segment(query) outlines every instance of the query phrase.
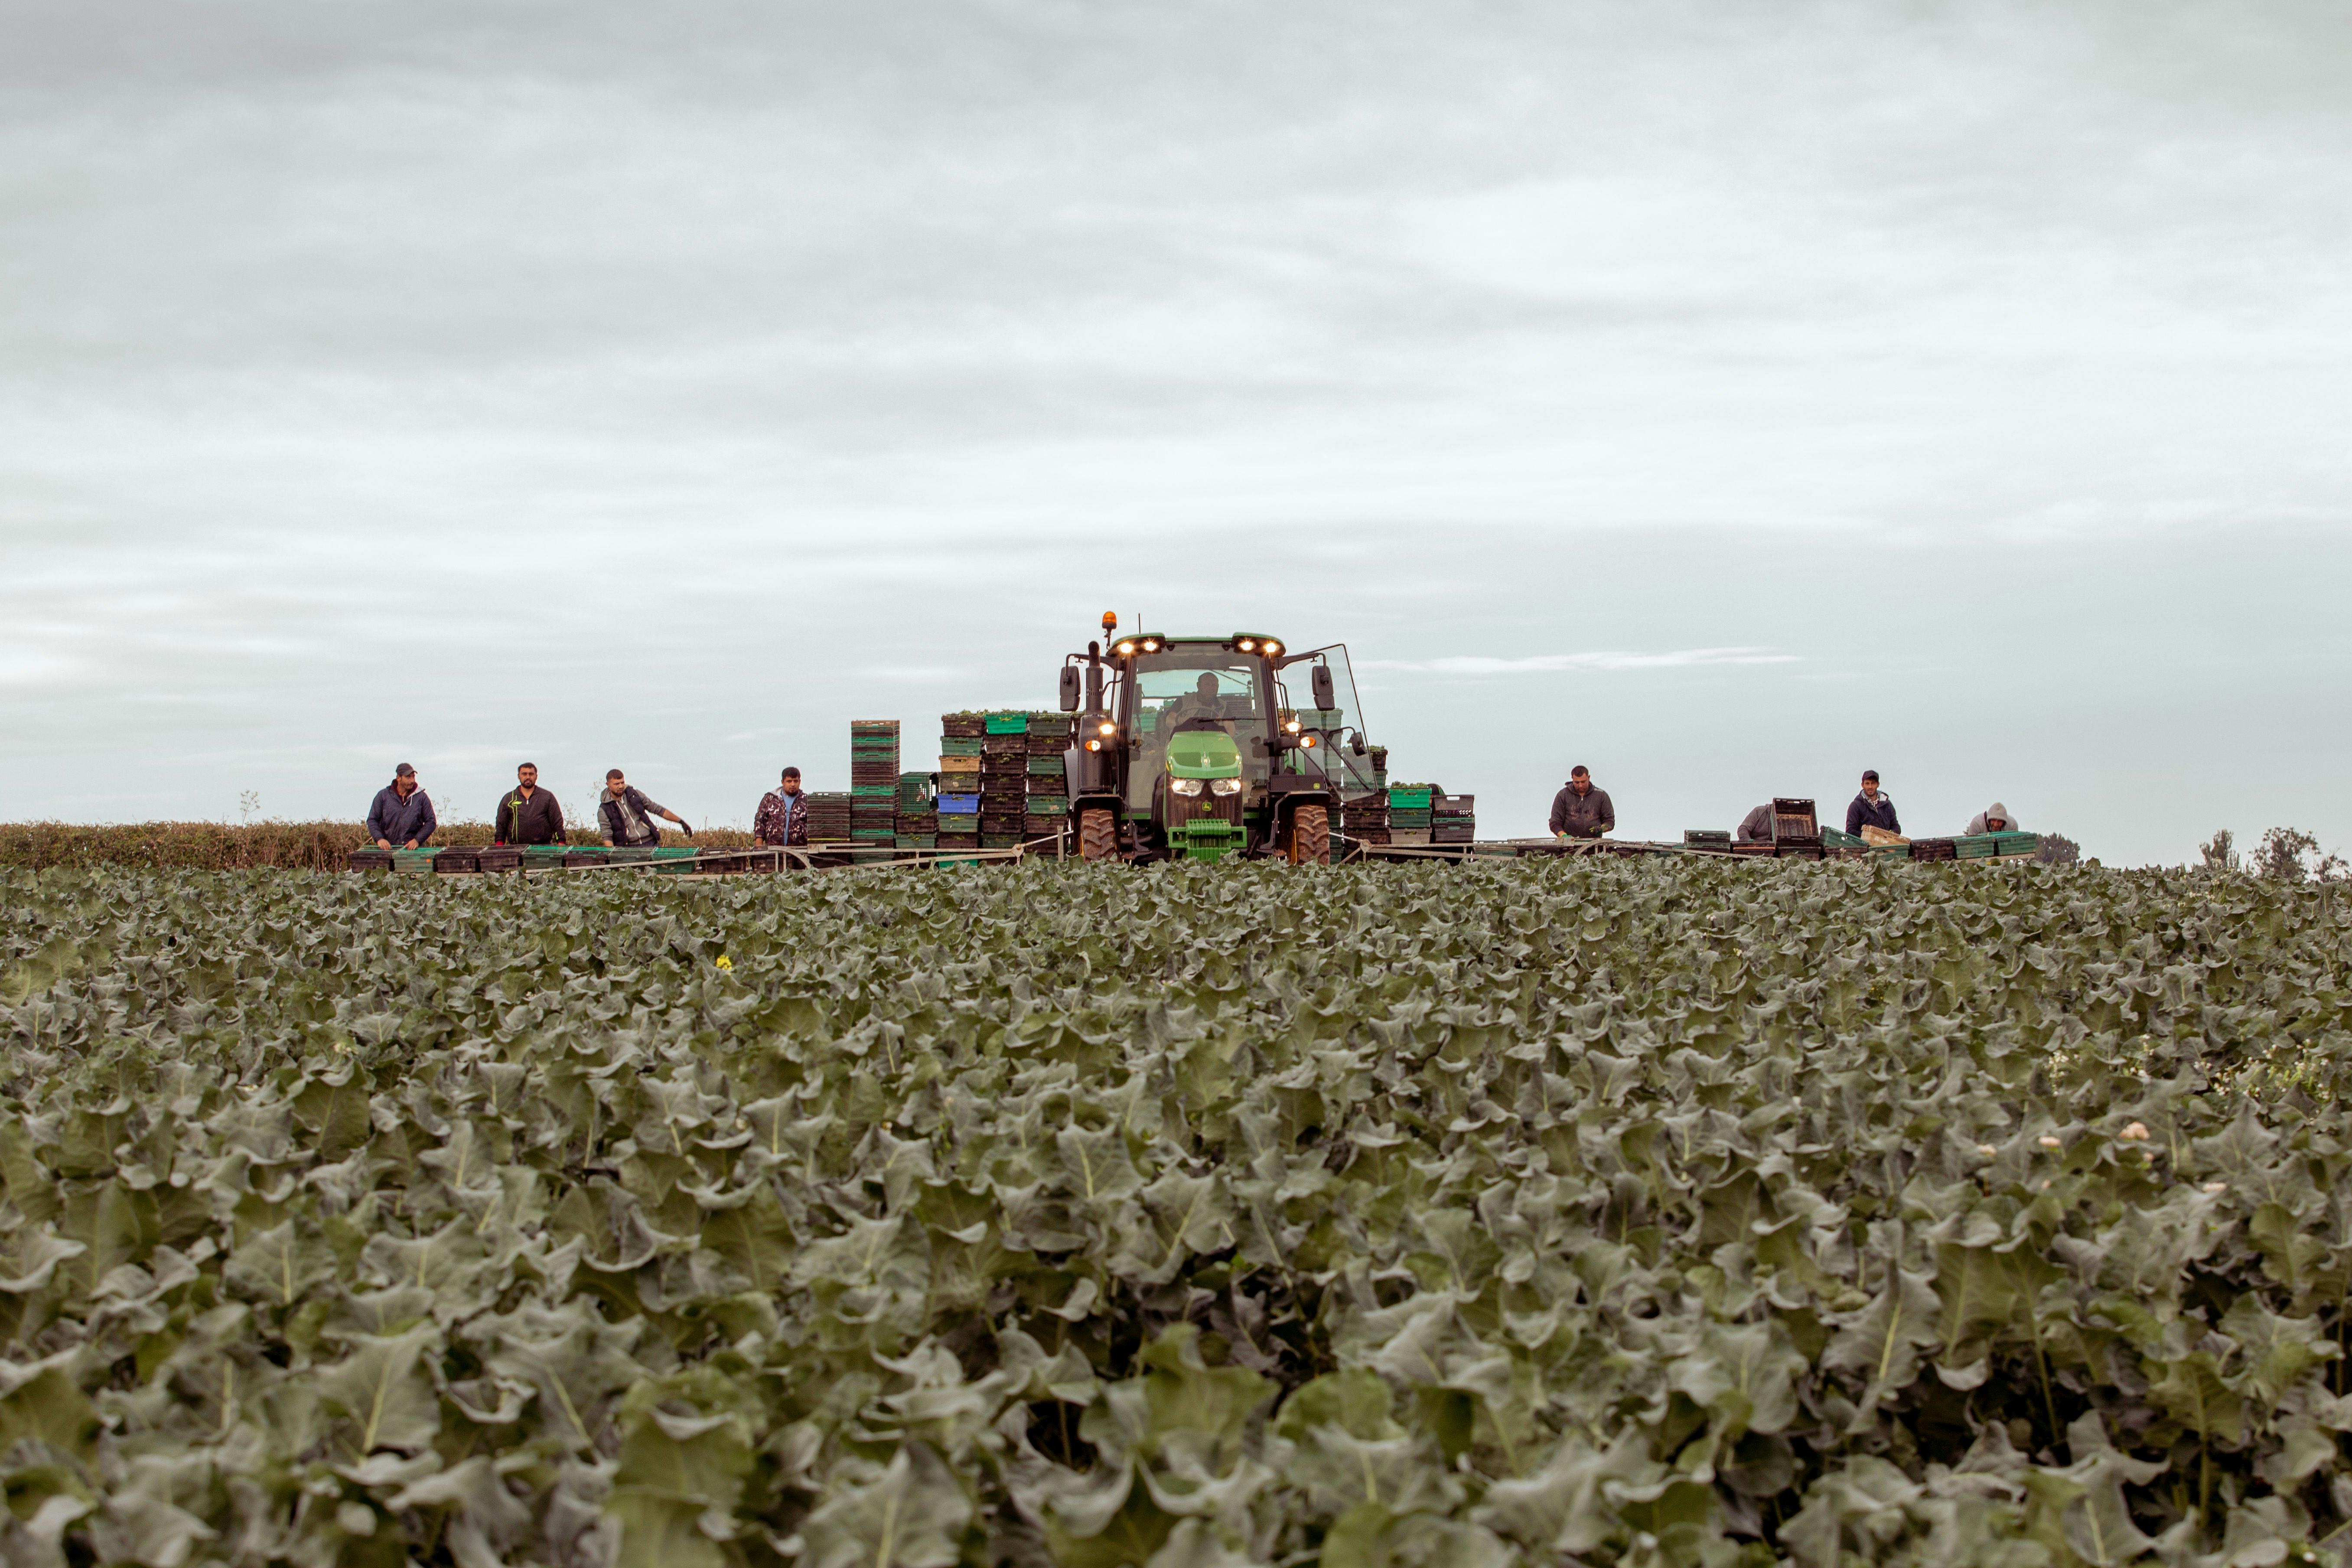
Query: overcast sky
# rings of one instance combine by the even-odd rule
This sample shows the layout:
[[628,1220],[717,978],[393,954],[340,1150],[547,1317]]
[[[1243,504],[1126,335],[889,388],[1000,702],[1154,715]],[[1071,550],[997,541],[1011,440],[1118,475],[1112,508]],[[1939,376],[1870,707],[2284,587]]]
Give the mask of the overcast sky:
[[414,761],[446,817],[484,817],[524,755],[576,804],[612,763],[692,820],[743,823],[783,762],[843,787],[851,718],[901,717],[912,765],[946,707],[1051,704],[1055,668],[1108,606],[1157,627],[1347,640],[1394,773],[1476,793],[1486,834],[1536,832],[1569,764],[1590,763],[1634,836],[1729,825],[1768,794],[1813,795],[1840,817],[1862,766],[1880,768],[1912,831],[1952,831],[1993,797],[2115,863],[2179,862],[2213,829],[2300,825],[2350,847],[2352,489],[2352,8],[2340,4],[1840,5],[796,4],[0,0],[0,818],[163,818],[359,816],[396,760]]

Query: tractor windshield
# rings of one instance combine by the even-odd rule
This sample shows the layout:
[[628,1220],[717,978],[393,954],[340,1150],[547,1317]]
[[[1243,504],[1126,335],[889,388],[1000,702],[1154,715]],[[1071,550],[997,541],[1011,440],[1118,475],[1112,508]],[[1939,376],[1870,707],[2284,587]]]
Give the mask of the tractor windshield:
[[1142,748],[1129,780],[1129,805],[1135,809],[1149,808],[1156,781],[1163,771],[1167,737],[1181,726],[1198,720],[1212,722],[1239,743],[1245,776],[1255,782],[1264,779],[1268,767],[1263,745],[1252,745],[1249,738],[1266,735],[1268,717],[1261,661],[1212,646],[1190,651],[1181,646],[1135,658],[1134,726]]
[[[1305,766],[1325,772],[1344,798],[1371,792],[1373,773],[1370,752],[1359,753],[1355,746],[1369,743],[1363,737],[1364,724],[1345,645],[1332,645],[1287,658],[1281,678],[1284,718],[1297,717],[1304,729],[1318,732],[1320,743],[1308,754]],[[1314,669],[1318,665],[1330,670],[1333,707],[1315,708]]]

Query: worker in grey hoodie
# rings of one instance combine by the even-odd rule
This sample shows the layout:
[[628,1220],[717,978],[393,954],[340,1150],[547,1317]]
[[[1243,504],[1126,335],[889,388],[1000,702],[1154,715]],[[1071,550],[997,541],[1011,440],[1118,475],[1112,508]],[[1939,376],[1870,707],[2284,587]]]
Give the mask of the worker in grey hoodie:
[[1985,834],[2021,831],[2003,803],[1996,802],[1970,820],[1965,833],[1970,836]]

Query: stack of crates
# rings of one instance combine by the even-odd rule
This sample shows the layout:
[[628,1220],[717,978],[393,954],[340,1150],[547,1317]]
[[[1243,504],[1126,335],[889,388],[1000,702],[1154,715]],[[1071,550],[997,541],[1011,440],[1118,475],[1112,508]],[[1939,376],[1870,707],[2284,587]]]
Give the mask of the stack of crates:
[[1431,843],[1433,786],[1425,784],[1404,784],[1390,786],[1387,791],[1391,843],[1397,846],[1425,847]]
[[929,849],[937,847],[937,816],[933,801],[932,785],[933,774],[923,773],[900,773],[896,805],[896,847],[900,849]]
[[1684,832],[1684,844],[1686,848],[1718,853],[1728,853],[1731,848],[1731,835],[1728,829],[1694,829]]
[[1368,748],[1368,755],[1371,770],[1373,789],[1384,792],[1388,787],[1387,767],[1388,751],[1384,746],[1372,746]]
[[838,842],[850,840],[853,827],[852,795],[846,792],[807,792],[808,834],[812,842]]
[[896,720],[853,721],[851,726],[851,838],[868,847],[890,847],[894,841],[900,765],[899,724]]
[[938,849],[977,849],[980,846],[980,785],[986,732],[986,715],[970,711],[942,714],[939,788],[935,802]]
[[1389,798],[1384,789],[1345,798],[1342,803],[1340,830],[1348,839],[1365,844],[1384,845],[1390,842],[1391,817]]
[[1074,721],[1067,713],[1034,711],[1028,714],[1024,836],[1028,841],[1059,837],[1066,829],[1068,806],[1066,754],[1070,745]]
[[1025,829],[1027,785],[1027,749],[1028,716],[1025,711],[1000,710],[986,714],[982,742],[980,811],[981,847],[984,848],[1018,848]]
[[1439,785],[1431,787],[1431,844],[1470,844],[1475,842],[1475,796],[1468,795],[1446,795]]

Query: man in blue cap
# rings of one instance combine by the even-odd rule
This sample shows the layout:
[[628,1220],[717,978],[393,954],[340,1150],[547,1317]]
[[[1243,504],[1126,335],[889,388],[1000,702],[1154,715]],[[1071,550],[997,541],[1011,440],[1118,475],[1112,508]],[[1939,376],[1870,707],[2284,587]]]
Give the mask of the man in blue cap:
[[389,850],[397,846],[413,849],[426,844],[438,825],[430,799],[419,787],[414,766],[404,761],[396,765],[394,780],[375,796],[366,821],[366,830],[380,850]]

